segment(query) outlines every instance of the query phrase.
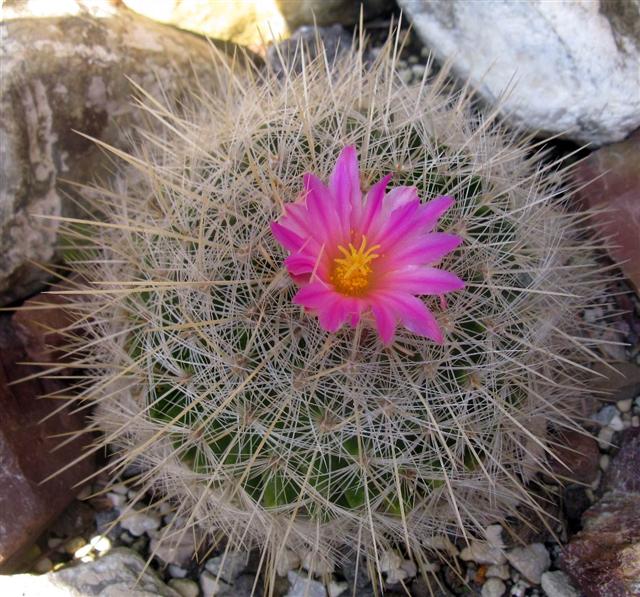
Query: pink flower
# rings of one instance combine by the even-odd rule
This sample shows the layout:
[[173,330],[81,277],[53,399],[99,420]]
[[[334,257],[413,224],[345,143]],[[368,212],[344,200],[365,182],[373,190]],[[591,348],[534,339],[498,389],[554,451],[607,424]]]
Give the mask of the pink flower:
[[299,200],[286,206],[284,215],[270,226],[274,236],[290,254],[284,262],[293,279],[300,287],[293,300],[318,316],[320,327],[334,333],[346,322],[354,327],[363,315],[372,314],[383,343],[392,343],[398,321],[414,333],[442,343],[443,335],[434,316],[418,295],[440,295],[463,288],[464,284],[456,275],[432,266],[462,243],[462,238],[455,235],[432,231],[439,218],[454,203],[451,197],[439,197],[422,205],[415,187],[399,186],[384,194],[392,174],[375,183],[364,198],[360,188],[358,164],[355,146],[343,148],[330,177],[328,187],[313,174],[304,174],[304,192]]

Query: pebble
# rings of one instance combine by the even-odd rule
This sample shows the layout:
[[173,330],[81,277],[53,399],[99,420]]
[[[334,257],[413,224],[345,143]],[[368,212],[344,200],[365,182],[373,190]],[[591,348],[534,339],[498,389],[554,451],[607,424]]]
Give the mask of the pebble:
[[498,578],[489,578],[484,584],[482,588],[481,595],[483,597],[500,597],[504,594],[506,590],[506,586],[504,582]]
[[126,503],[126,496],[119,493],[114,492],[110,492],[106,494],[109,501],[110,501],[114,508],[122,508]]
[[328,597],[339,597],[348,590],[349,586],[347,582],[337,582],[333,579],[328,586]]
[[125,484],[121,483],[114,485],[111,487],[111,491],[126,496],[128,489]]
[[398,553],[391,551],[384,551],[381,556],[379,562],[379,567],[380,571],[384,573],[399,569],[403,561],[401,557]]
[[604,427],[599,431],[597,439],[598,439],[598,444],[601,451],[607,451],[610,447],[612,439],[613,439],[614,431],[612,428],[607,426],[608,427]]
[[301,575],[294,571],[289,571],[287,576],[291,586],[285,597],[327,597],[326,591],[323,585],[319,582],[311,579],[306,576]]
[[617,406],[618,410],[622,413],[626,413],[630,411],[631,411],[633,401],[630,397],[629,399],[621,400],[617,402]]
[[186,534],[181,538],[179,543],[175,543],[170,539],[162,540],[156,537],[151,540],[149,547],[150,551],[157,557],[164,562],[168,564],[174,564],[180,566],[187,566],[192,559],[194,552],[194,541],[192,536]]
[[536,543],[523,547],[514,548],[507,553],[507,558],[510,564],[523,575],[526,579],[535,584],[540,584],[541,580],[541,575],[550,567],[550,556],[545,546],[541,543]]
[[79,550],[87,544],[87,540],[82,537],[74,537],[65,542],[64,547],[64,552],[70,555],[73,555]]
[[176,565],[172,564],[168,566],[168,571],[171,577],[174,578],[181,579],[187,576],[187,570],[184,569]]
[[192,580],[186,579],[174,579],[169,580],[168,585],[183,597],[198,597],[200,591],[197,583]]
[[93,547],[89,542],[74,552],[73,556],[77,559],[82,559],[89,555],[93,551]]
[[488,579],[494,577],[504,580],[508,580],[510,577],[509,565],[505,564],[500,565],[492,565],[487,568],[485,575]]
[[610,463],[610,458],[608,454],[604,454],[600,456],[599,465],[602,471],[606,471]]
[[530,588],[528,584],[522,581],[517,581],[512,587],[510,593],[511,597],[524,597],[528,589]]
[[91,538],[89,543],[95,551],[101,554],[106,552],[110,550],[112,546],[111,540],[107,537],[102,535],[98,535]]
[[615,431],[620,431],[624,429],[624,424],[620,416],[621,415],[617,413],[610,421],[608,426]]
[[603,426],[607,426],[610,422],[618,413],[618,409],[613,405],[609,404],[600,409],[592,418],[595,421],[599,423]]
[[502,537],[502,529],[500,525],[490,525],[485,531],[487,542],[472,540],[470,545],[464,548],[460,553],[460,557],[465,561],[471,561],[482,564],[487,564],[500,565],[507,562],[503,548],[504,544]]
[[640,416],[636,415],[634,415],[631,420],[631,426],[635,428],[640,427]]
[[413,74],[417,79],[422,79],[423,76],[425,72],[425,65],[417,64],[416,64],[411,67],[411,71]]
[[200,575],[200,586],[202,593],[202,597],[215,597],[217,594],[230,588],[228,584],[221,580],[217,580],[213,575],[206,571]]
[[133,512],[121,521],[120,523],[123,529],[127,530],[132,535],[138,537],[148,531],[158,529],[161,523],[159,516],[143,512]]
[[53,563],[51,559],[47,557],[42,557],[38,559],[33,568],[33,572],[39,574],[44,574],[50,572],[53,568]]
[[205,569],[218,579],[218,577],[228,582],[233,582],[242,572],[246,568],[248,560],[248,555],[246,552],[230,551],[225,554],[209,559],[205,564]]
[[563,571],[554,571],[550,572],[545,572],[541,578],[541,586],[547,597],[580,597],[580,592],[572,585],[568,576]]
[[321,558],[317,552],[306,552],[302,558],[302,567],[307,570],[310,571],[319,576],[332,574],[334,570],[334,565]]
[[57,549],[63,543],[63,539],[55,537],[51,537],[47,540],[47,544],[50,549]]
[[276,566],[276,570],[278,575],[283,577],[287,575],[289,571],[298,568],[300,564],[300,558],[295,552],[285,547],[278,556],[278,560]]

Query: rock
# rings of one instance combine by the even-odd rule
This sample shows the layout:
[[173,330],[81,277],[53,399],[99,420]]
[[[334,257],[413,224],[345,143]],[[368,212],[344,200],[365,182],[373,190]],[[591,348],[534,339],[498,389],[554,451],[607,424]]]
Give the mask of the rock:
[[508,580],[510,577],[510,573],[509,568],[507,564],[500,565],[492,565],[487,568],[485,575],[488,578],[494,577],[503,580]]
[[499,565],[503,564],[507,561],[505,555],[504,548],[505,544],[502,538],[502,529],[500,525],[490,525],[485,532],[487,541],[481,541],[473,539],[470,544],[460,552],[460,557],[465,561],[472,561],[481,564],[492,564]]
[[[49,274],[32,263],[47,263],[60,256],[54,249],[60,228],[58,217],[87,216],[74,202],[78,195],[73,188],[60,179],[88,184],[97,177],[109,179],[112,162],[93,141],[79,135],[78,131],[123,149],[130,147],[128,135],[133,125],[142,123],[144,117],[131,101],[132,87],[129,77],[155,97],[178,98],[185,90],[197,87],[199,81],[215,90],[215,76],[211,68],[211,46],[206,40],[147,19],[111,3],[101,2],[101,13],[96,16],[86,13],[70,16],[7,19],[0,22],[2,76],[0,80],[0,261],[0,306],[27,296],[40,287]],[[78,1],[70,1],[53,5],[78,8]],[[20,3],[27,11],[30,3]]]
[[195,553],[195,545],[193,535],[189,533],[185,533],[181,538],[180,536],[167,538],[152,538],[149,547],[151,553],[167,564],[175,564],[187,568]]
[[[165,0],[160,3],[143,0],[123,0],[128,7],[149,18],[213,38],[233,41],[233,42],[258,48],[271,39],[279,39],[287,36],[288,30],[285,20],[273,1],[257,0],[243,0],[239,2],[213,2],[206,0]],[[297,4],[297,0],[288,4]]]
[[523,547],[515,548],[507,552],[506,556],[509,563],[525,577],[529,582],[540,585],[542,573],[548,570],[551,562],[547,548],[542,543],[536,543]]
[[47,557],[41,557],[35,564],[33,568],[33,572],[39,574],[43,574],[51,571],[53,567],[53,563],[51,559]]
[[616,455],[611,459],[603,480],[602,487],[603,491],[609,491],[632,492],[640,494],[640,429],[632,428],[622,434],[620,445],[620,449]]
[[504,594],[506,590],[506,586],[504,582],[497,578],[489,578],[484,584],[481,591],[481,597],[500,597]]
[[[604,0],[589,2],[540,2],[533,0],[514,2],[470,2],[466,0],[398,0],[398,5],[409,18],[418,35],[440,60],[452,59],[454,72],[464,81],[469,80],[487,103],[497,104],[513,123],[529,129],[561,134],[576,141],[601,144],[619,141],[640,125],[640,68],[640,1],[615,2]],[[512,86],[515,75],[515,89],[505,97],[503,93]]]
[[[598,213],[594,220],[604,236],[611,237],[608,250],[613,260],[620,264],[621,269],[635,287],[636,291],[640,293],[640,236],[638,232],[638,222],[640,222],[640,170],[637,165],[640,161],[640,131],[637,131],[625,141],[599,149],[577,165],[574,175],[576,186],[584,186],[578,193],[585,207],[596,209],[606,208],[606,212]],[[637,384],[639,372],[636,365],[634,378]],[[633,369],[633,365],[626,365],[627,369]]]
[[198,597],[200,592],[198,585],[195,581],[187,579],[176,579],[174,578],[169,581],[168,585],[178,593],[182,597]]
[[562,551],[560,561],[561,567],[573,580],[585,597],[613,597],[640,594],[640,588],[640,510],[640,494],[610,491],[598,502],[586,511],[583,517],[583,530],[576,534]]
[[161,521],[160,516],[144,512],[137,512],[133,511],[125,515],[125,517],[120,522],[121,527],[127,531],[133,536],[138,537],[150,531],[156,530],[160,527]]
[[324,587],[321,583],[310,578],[305,575],[301,575],[294,571],[290,571],[288,574],[288,579],[291,586],[285,597],[326,597],[327,593]]
[[[325,26],[337,23],[344,25],[353,25],[359,23],[360,17],[360,2],[355,2],[351,0],[300,0],[293,2],[289,0],[276,0],[276,4],[287,23],[292,30],[304,25],[312,25]],[[362,3],[365,21],[379,16],[391,10],[391,3],[386,0],[368,0]]]
[[240,575],[247,566],[249,554],[245,552],[234,551],[230,551],[220,556],[217,556],[208,560],[205,564],[205,569],[215,577],[231,583]]
[[117,548],[93,562],[67,567],[58,571],[38,576],[23,574],[8,576],[0,576],[0,594],[5,596],[36,597],[119,597],[132,594],[138,597],[180,597],[179,593],[166,585],[146,566],[144,559],[128,548]]
[[572,481],[589,484],[596,478],[598,470],[600,453],[597,442],[593,437],[571,430],[562,430],[554,441],[553,450],[554,456],[548,456],[549,467],[552,472],[562,478],[567,478]]
[[543,572],[541,579],[541,586],[547,597],[580,597],[580,594],[571,583],[569,577],[562,571]]
[[276,571],[279,576],[286,576],[289,571],[298,567],[301,563],[300,558],[293,550],[283,547],[278,554],[278,558],[276,566]]
[[[22,345],[8,315],[0,313],[0,439],[0,513],[0,568],[7,570],[17,564],[21,556],[52,521],[56,519],[73,500],[80,488],[74,487],[94,471],[94,458],[89,454],[46,482],[42,482],[76,460],[92,439],[88,434],[78,433],[84,426],[84,414],[64,409],[54,414],[59,407],[58,401],[35,399],[50,393],[62,392],[65,386],[61,381],[37,377],[43,370],[35,366],[15,364],[28,362],[27,348]],[[65,436],[67,444],[57,450],[61,436]],[[9,384],[27,376],[32,378],[21,383]],[[77,437],[72,439],[71,434],[77,432]]]
[[208,572],[203,572],[200,576],[200,586],[202,593],[202,597],[215,597],[216,595],[220,595],[228,589],[229,585],[222,580],[218,580]]
[[345,594],[349,587],[348,583],[344,582],[336,582],[335,580],[331,580],[328,586],[328,597],[339,597],[344,594]]

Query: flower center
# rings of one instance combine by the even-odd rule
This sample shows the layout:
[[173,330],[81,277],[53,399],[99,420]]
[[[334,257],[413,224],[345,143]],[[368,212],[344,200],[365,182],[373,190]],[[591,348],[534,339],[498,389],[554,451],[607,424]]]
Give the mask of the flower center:
[[344,256],[335,258],[330,278],[337,291],[349,296],[358,296],[364,293],[370,286],[372,270],[371,262],[380,256],[375,252],[381,245],[375,245],[367,248],[367,239],[363,234],[360,246],[357,250],[353,244],[349,243],[348,248],[339,245],[338,250]]

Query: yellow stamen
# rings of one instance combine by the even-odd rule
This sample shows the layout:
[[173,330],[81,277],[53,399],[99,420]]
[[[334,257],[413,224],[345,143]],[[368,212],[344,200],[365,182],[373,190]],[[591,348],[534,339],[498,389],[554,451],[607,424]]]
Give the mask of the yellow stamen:
[[338,251],[344,256],[335,258],[330,278],[336,289],[340,292],[349,296],[358,296],[364,293],[370,287],[372,270],[371,262],[380,256],[375,251],[380,248],[380,244],[367,248],[367,238],[363,235],[358,249],[350,242],[347,249],[343,246],[338,246]]

